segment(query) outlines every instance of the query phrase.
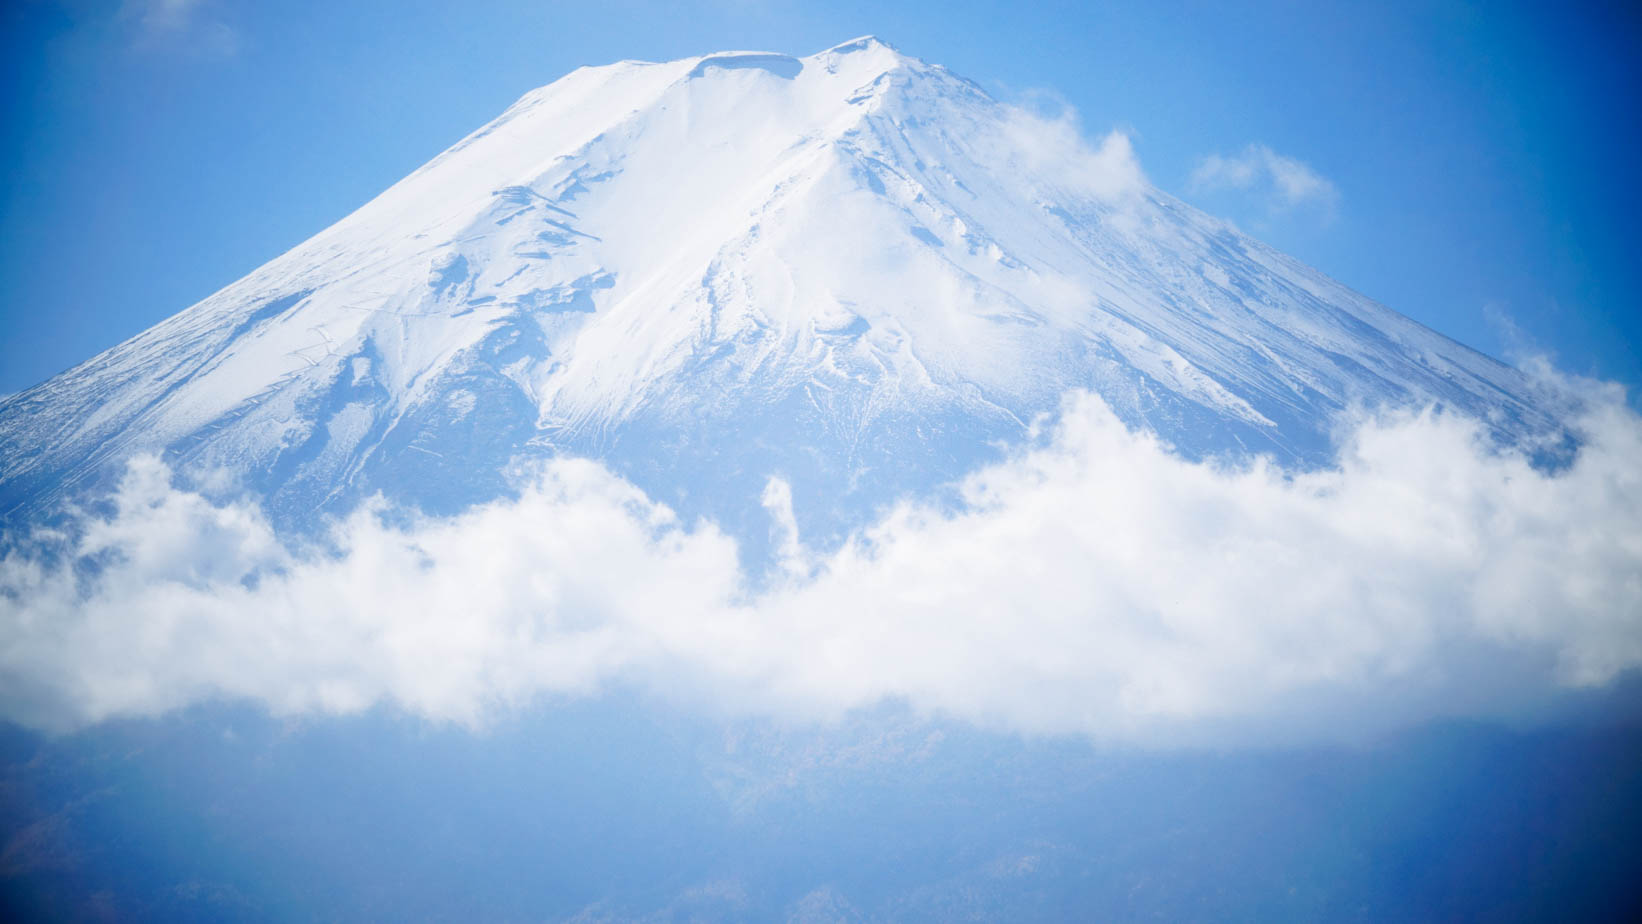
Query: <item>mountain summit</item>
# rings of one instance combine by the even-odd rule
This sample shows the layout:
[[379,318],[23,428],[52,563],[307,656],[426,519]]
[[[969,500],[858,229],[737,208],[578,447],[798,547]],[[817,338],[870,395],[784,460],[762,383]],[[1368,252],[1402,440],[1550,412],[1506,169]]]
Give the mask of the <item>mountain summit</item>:
[[230,473],[288,522],[347,507],[373,491],[432,510],[450,509],[506,491],[510,462],[557,453],[596,457],[676,508],[749,530],[766,479],[777,474],[791,482],[800,524],[827,536],[898,493],[944,484],[1018,439],[1071,388],[1094,390],[1130,425],[1150,427],[1187,455],[1242,449],[1302,463],[1326,460],[1335,416],[1346,407],[1440,403],[1484,418],[1509,437],[1554,425],[1520,373],[1420,326],[1148,185],[1122,135],[1090,145],[1070,126],[995,100],[972,82],[865,37],[804,58],[753,51],[582,68],[534,92],[337,224],[168,321],[28,391],[0,400],[0,516],[17,520],[107,481],[135,452],[161,453],[179,473]]

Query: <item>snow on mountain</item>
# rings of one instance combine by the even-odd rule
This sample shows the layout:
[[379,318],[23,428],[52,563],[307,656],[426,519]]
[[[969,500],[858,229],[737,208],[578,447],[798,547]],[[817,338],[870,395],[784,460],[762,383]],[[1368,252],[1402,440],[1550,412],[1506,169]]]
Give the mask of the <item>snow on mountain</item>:
[[1091,147],[1069,126],[999,102],[965,79],[866,37],[805,58],[752,52],[582,68],[538,90],[334,226],[170,320],[0,405],[0,517],[17,521],[109,479],[133,452],[160,452],[183,473],[230,475],[290,523],[379,491],[436,511],[504,491],[510,460],[561,453],[595,456],[684,513],[711,513],[736,531],[759,530],[759,500],[769,475],[787,478],[805,531],[833,535],[891,496],[951,481],[1023,433],[1071,387],[1095,390],[1128,422],[1152,427],[1188,455],[1242,448],[1301,463],[1326,459],[1336,414],[1347,407],[1439,403],[1485,418],[1508,438],[1555,426],[1521,374],[1416,324],[1148,185],[1121,135]]

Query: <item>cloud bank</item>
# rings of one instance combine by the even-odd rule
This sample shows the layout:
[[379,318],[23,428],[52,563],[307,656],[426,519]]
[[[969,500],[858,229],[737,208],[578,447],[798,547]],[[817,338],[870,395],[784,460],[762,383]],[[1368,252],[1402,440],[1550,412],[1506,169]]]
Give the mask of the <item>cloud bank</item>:
[[1232,156],[1212,154],[1202,159],[1191,173],[1188,186],[1194,192],[1232,189],[1254,193],[1263,197],[1274,212],[1310,206],[1331,215],[1340,197],[1334,184],[1301,161],[1278,153],[1263,144],[1251,144],[1239,154]]
[[1184,461],[1147,433],[1128,431],[1096,397],[1076,393],[1030,447],[967,478],[957,511],[907,501],[832,552],[807,550],[791,530],[790,493],[776,480],[764,494],[781,534],[784,560],[768,581],[752,582],[738,565],[736,542],[709,523],[688,524],[594,462],[562,459],[542,467],[518,496],[438,519],[367,504],[315,546],[282,541],[253,503],[219,503],[179,486],[156,459],[135,459],[105,512],[82,514],[73,531],[15,537],[0,564],[0,708],[8,720],[55,730],[222,698],[251,699],[280,714],[355,712],[383,704],[429,718],[481,725],[500,711],[556,695],[593,695],[616,684],[710,709],[811,721],[889,700],[993,728],[1145,742],[1201,739],[1229,729],[1290,728],[1321,735],[1446,715],[1501,714],[1577,686],[1602,685],[1642,663],[1642,420],[1613,395],[1591,405],[1577,458],[1558,472],[1537,471],[1517,452],[1493,450],[1475,422],[1436,412],[1362,421],[1330,469],[1293,475],[1263,461],[1242,466]]

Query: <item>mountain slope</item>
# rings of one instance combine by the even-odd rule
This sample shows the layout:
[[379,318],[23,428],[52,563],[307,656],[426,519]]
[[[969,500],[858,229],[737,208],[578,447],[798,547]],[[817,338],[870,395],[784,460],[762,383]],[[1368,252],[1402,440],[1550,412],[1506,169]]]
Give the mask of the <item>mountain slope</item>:
[[1305,463],[1326,459],[1333,420],[1344,407],[1441,403],[1488,419],[1508,438],[1555,426],[1520,374],[1384,308],[1147,185],[1121,136],[1091,150],[1066,126],[997,102],[970,82],[867,37],[803,59],[755,52],[581,69],[522,98],[499,117],[326,231],[166,322],[0,405],[0,516],[19,521],[106,480],[134,452],[162,452],[184,473],[229,473],[289,523],[347,506],[373,491],[439,511],[504,491],[511,461],[558,452],[596,456],[686,513],[711,514],[739,533],[759,530],[758,496],[770,474],[788,478],[805,531],[834,534],[900,491],[924,490],[962,474],[1079,386],[1099,392],[1127,422],[1151,426],[1189,455],[1243,448]]

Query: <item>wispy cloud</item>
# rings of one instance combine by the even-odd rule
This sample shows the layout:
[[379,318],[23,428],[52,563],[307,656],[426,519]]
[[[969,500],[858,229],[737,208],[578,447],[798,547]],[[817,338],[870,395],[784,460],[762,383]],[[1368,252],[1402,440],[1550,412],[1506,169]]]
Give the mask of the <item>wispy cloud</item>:
[[1183,461],[1146,434],[1130,432],[1094,397],[1074,394],[1042,444],[968,478],[958,512],[906,502],[829,554],[806,549],[796,538],[779,481],[766,492],[787,559],[771,585],[759,587],[739,568],[735,542],[710,524],[690,526],[592,461],[549,463],[518,497],[439,519],[369,506],[338,525],[323,549],[284,542],[252,503],[217,503],[173,484],[171,472],[151,458],[134,461],[107,514],[83,516],[72,533],[25,536],[0,562],[0,707],[6,718],[43,727],[70,727],[112,716],[153,714],[209,698],[246,697],[279,712],[350,712],[385,703],[434,719],[474,722],[542,695],[589,695],[618,682],[719,709],[813,719],[886,700],[995,727],[1157,741],[1285,728],[1287,734],[1341,734],[1440,715],[1508,712],[1570,686],[1601,685],[1642,662],[1642,419],[1611,393],[1594,398],[1576,461],[1553,474],[1490,446],[1476,423],[1438,412],[1361,423],[1331,470],[1304,473]]
[[1277,212],[1304,207],[1318,209],[1326,216],[1331,215],[1339,200],[1339,194],[1334,184],[1300,160],[1280,154],[1263,144],[1251,144],[1239,154],[1231,156],[1212,154],[1200,160],[1190,176],[1189,187],[1194,192],[1225,190],[1243,191],[1260,197],[1271,211]]
[[198,13],[202,5],[202,0],[128,0],[128,8],[144,28],[154,31],[177,31],[187,27]]
[[1114,204],[1125,203],[1146,189],[1148,182],[1134,149],[1129,130],[1113,129],[1091,144],[1076,109],[1060,95],[1044,89],[1031,89],[1021,92],[1017,102],[1003,106],[1005,141],[1012,155],[1025,158],[1030,167],[1057,175],[1072,191]]
[[124,0],[118,17],[132,24],[134,40],[139,47],[154,49],[184,49],[217,56],[229,56],[238,52],[240,41],[238,33],[229,25],[213,14],[213,0]]

